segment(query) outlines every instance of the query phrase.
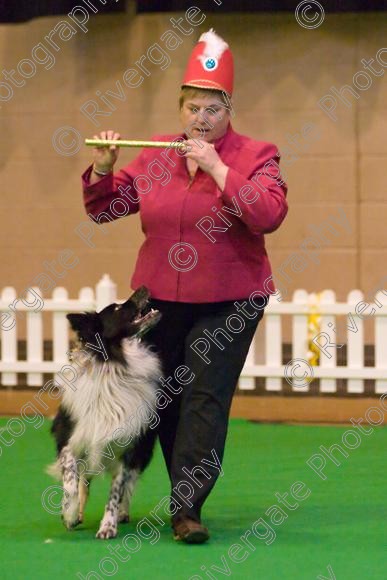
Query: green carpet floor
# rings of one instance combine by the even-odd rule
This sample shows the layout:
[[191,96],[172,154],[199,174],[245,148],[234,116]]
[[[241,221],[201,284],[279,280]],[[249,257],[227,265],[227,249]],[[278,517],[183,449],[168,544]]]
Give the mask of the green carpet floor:
[[[94,481],[84,524],[75,531],[67,532],[62,526],[60,516],[48,513],[42,506],[41,497],[47,487],[56,484],[43,470],[54,457],[54,446],[49,434],[49,421],[36,431],[31,424],[10,448],[3,445],[0,461],[1,509],[0,544],[0,576],[2,580],[91,578],[142,579],[146,580],[232,577],[237,579],[248,578],[304,580],[322,579],[353,580],[383,580],[387,579],[386,536],[387,525],[385,461],[387,442],[387,429],[378,427],[368,436],[363,436],[359,447],[348,451],[349,457],[338,467],[328,459],[324,472],[327,479],[323,480],[306,464],[306,460],[319,451],[319,447],[340,443],[346,428],[336,427],[261,425],[234,419],[230,425],[226,456],[223,464],[224,472],[206,505],[203,518],[212,533],[209,544],[194,546],[173,542],[167,517],[158,527],[160,538],[152,544],[144,538],[126,563],[110,553],[109,546],[119,546],[125,534],[135,533],[135,527],[169,491],[160,449],[138,486],[132,509],[132,523],[121,526],[117,540],[99,541],[94,538],[107,496],[109,480],[101,477]],[[304,482],[303,494],[309,494],[294,510],[282,505],[284,521],[278,525],[270,524],[270,515],[280,523],[281,513],[265,515],[265,511],[278,502],[274,492],[287,493],[295,482]],[[240,539],[260,517],[276,532],[275,540],[269,545],[251,533],[249,537],[250,547],[229,549],[234,544],[244,545]],[[258,526],[257,533],[263,535],[264,529]],[[3,418],[0,428],[7,423]],[[87,574],[93,570],[99,575]]]

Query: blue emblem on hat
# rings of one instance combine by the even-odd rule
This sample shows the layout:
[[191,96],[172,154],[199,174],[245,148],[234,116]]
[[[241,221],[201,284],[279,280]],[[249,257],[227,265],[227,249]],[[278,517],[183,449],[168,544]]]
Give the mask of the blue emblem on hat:
[[218,61],[216,58],[210,57],[206,59],[204,63],[204,68],[209,71],[215,70],[216,69],[218,65]]

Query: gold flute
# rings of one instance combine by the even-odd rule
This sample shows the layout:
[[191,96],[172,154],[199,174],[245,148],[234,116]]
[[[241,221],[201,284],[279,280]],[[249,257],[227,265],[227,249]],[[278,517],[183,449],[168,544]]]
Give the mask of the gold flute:
[[174,148],[179,149],[186,148],[185,142],[170,142],[154,141],[132,140],[113,140],[91,139],[85,139],[85,146],[102,147],[114,146],[123,147],[137,147],[142,148],[146,147],[163,148]]

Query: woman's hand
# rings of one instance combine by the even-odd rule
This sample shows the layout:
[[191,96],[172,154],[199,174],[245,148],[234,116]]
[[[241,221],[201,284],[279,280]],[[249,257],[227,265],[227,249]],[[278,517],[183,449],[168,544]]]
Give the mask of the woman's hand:
[[190,139],[183,144],[187,145],[187,150],[185,157],[195,161],[203,171],[210,174],[218,164],[223,163],[215,149],[214,145],[203,140],[197,141]]
[[216,182],[219,188],[223,192],[229,167],[223,163],[216,150],[214,145],[203,140],[197,141],[191,139],[184,142],[188,146],[188,150],[185,154],[185,157],[194,160],[202,170],[210,175]]
[[[94,166],[97,171],[106,172],[113,169],[114,164],[117,160],[119,152],[119,148],[113,145],[109,147],[97,147],[93,148]],[[98,135],[94,135],[93,138],[96,139],[110,140],[114,139],[115,140],[120,139],[120,134],[115,132],[112,129],[107,131],[103,131]]]

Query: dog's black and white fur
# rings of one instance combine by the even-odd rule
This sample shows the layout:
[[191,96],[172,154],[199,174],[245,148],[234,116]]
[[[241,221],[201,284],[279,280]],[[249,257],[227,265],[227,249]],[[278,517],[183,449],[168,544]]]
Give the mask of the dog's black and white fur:
[[145,333],[158,322],[161,316],[159,312],[152,309],[144,315],[149,299],[149,291],[142,286],[124,304],[111,304],[101,311],[66,315],[79,340],[79,347],[72,352],[72,365],[77,374],[73,387],[63,385],[61,404],[51,430],[56,440],[58,456],[56,464],[49,469],[50,474],[62,477],[63,487],[62,517],[66,527],[71,530],[82,521],[90,483],[92,476],[106,470],[113,475],[109,499],[96,538],[104,539],[116,537],[118,522],[129,522],[129,505],[135,483],[139,475],[147,466],[151,458],[156,434],[155,430],[149,428],[149,418],[155,411],[157,382],[161,375],[159,359],[141,340]]

